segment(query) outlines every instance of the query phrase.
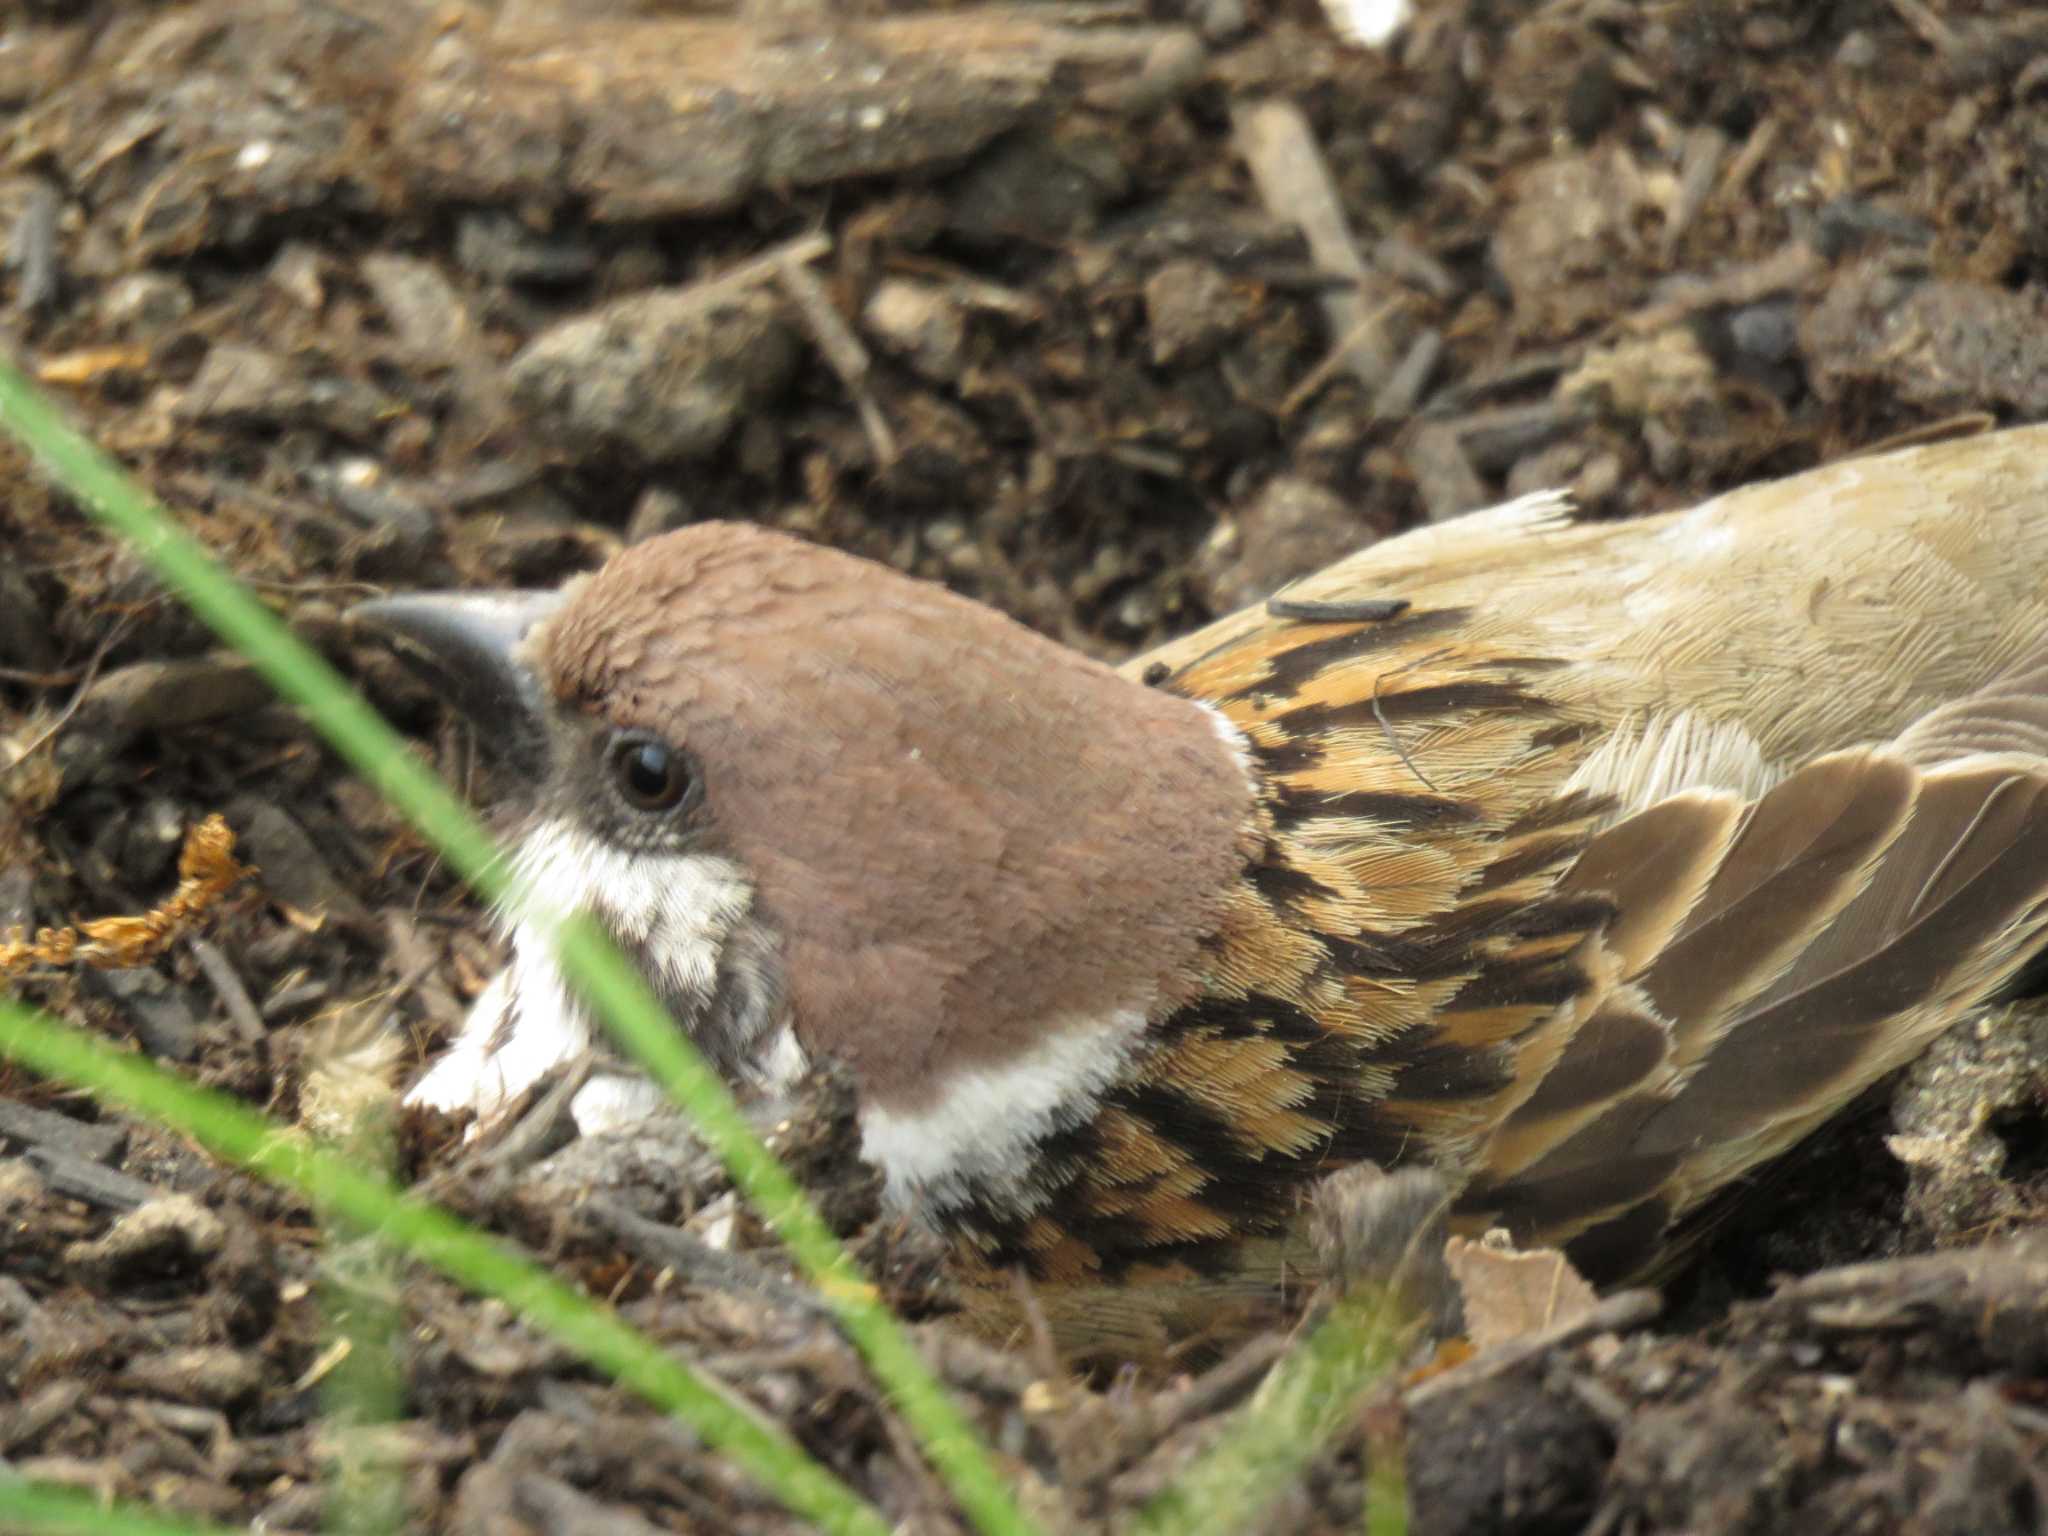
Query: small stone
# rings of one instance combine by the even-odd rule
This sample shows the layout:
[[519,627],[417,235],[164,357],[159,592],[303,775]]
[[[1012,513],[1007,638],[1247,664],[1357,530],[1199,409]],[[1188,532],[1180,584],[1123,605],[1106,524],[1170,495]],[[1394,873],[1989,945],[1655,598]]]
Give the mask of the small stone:
[[954,235],[981,245],[1006,246],[1023,237],[1035,242],[1057,241],[1091,229],[1104,207],[1127,194],[1129,177],[1110,142],[1044,132],[1014,134],[1000,146],[977,158],[955,185],[948,205]]
[[180,804],[160,796],[151,798],[126,820],[119,843],[117,865],[126,882],[138,889],[154,889],[173,873],[185,834],[186,816]]
[[2048,324],[2048,306],[2036,288],[2020,290],[1958,280],[1921,280],[1915,272],[1895,270],[1881,257],[1838,277],[1800,325],[1800,342],[1813,393],[1826,403],[1842,399],[1853,389],[1877,389],[1890,398],[1936,410],[1980,409],[1997,403],[2028,419],[2048,415],[2048,352],[2038,342]]
[[1350,504],[1318,484],[1293,476],[1276,477],[1246,506],[1223,521],[1195,557],[1192,570],[1198,591],[1212,611],[1222,613],[1265,599],[1285,585],[1372,541],[1375,530]]
[[1858,29],[1847,32],[1837,46],[1834,58],[1836,66],[1843,71],[1860,73],[1869,70],[1875,66],[1880,56],[1877,42],[1868,30]]
[[399,476],[391,474],[380,460],[363,455],[312,467],[306,477],[308,487],[324,496],[330,504],[367,530],[369,537],[353,546],[348,555],[351,571],[370,579],[393,579],[411,572],[440,551],[445,537],[438,517],[426,498]]
[[1124,632],[1135,635],[1143,635],[1149,632],[1162,618],[1162,606],[1159,594],[1151,588],[1142,588],[1126,594],[1117,603],[1114,610],[1114,624]]
[[335,875],[329,864],[304,827],[280,807],[251,797],[235,801],[227,813],[241,839],[244,856],[261,871],[264,889],[271,898],[295,912],[302,921],[331,920],[356,933],[373,933],[377,925],[353,891]]
[[470,344],[472,328],[465,303],[437,266],[418,258],[379,252],[364,257],[359,270],[405,350],[422,359],[445,364]]
[[1187,259],[1167,262],[1149,277],[1143,289],[1153,363],[1160,366],[1194,366],[1208,360],[1222,343],[1251,319],[1250,300],[1226,274],[1205,262]]
[[123,335],[145,339],[159,335],[183,321],[194,309],[194,299],[188,286],[177,278],[157,272],[138,272],[119,278],[109,285],[101,300],[101,315],[107,327]]
[[1627,247],[1626,231],[1637,189],[1623,181],[1614,161],[1589,154],[1559,156],[1536,162],[1512,180],[1507,205],[1496,221],[1491,246],[1494,265],[1514,297],[1519,324],[1527,331],[1568,330],[1611,304],[1613,271]]
[[1559,380],[1555,396],[1560,403],[1597,401],[1606,412],[1631,421],[1656,416],[1682,419],[1686,409],[1713,401],[1718,372],[1691,329],[1680,325],[1648,336],[1627,337],[1608,347],[1590,350],[1578,367]]
[[534,416],[536,426],[583,450],[624,449],[649,462],[697,459],[714,451],[751,410],[768,402],[792,375],[799,355],[795,336],[776,303],[762,298],[711,298],[692,288],[658,290],[624,299],[543,332],[515,358],[508,372],[515,399]]
[[273,260],[266,276],[269,283],[308,311],[317,312],[325,305],[328,283],[328,258],[315,247],[299,242],[291,242],[284,246]]
[[200,421],[273,420],[296,412],[306,399],[306,381],[297,366],[275,354],[245,345],[224,344],[211,347],[199,372],[179,402],[180,413]]
[[1729,337],[1741,360],[1754,364],[1776,364],[1791,360],[1798,350],[1798,317],[1795,302],[1788,298],[1774,298],[1743,306],[1729,317],[1728,327]]
[[33,1163],[24,1158],[0,1158],[0,1219],[12,1219],[39,1206],[47,1192],[47,1184]]
[[337,375],[312,376],[298,360],[246,345],[222,344],[211,347],[195,378],[176,400],[175,411],[187,419],[221,424],[308,425],[357,441],[375,440],[396,411],[396,402],[367,383]]
[[65,1263],[104,1279],[125,1279],[145,1275],[197,1272],[222,1251],[228,1230],[220,1217],[191,1196],[179,1194],[158,1198],[120,1217],[100,1239],[72,1244],[64,1252]]
[[967,323],[961,307],[942,287],[903,278],[888,278],[877,286],[862,315],[866,328],[883,345],[928,378],[941,381],[955,379],[961,370]]

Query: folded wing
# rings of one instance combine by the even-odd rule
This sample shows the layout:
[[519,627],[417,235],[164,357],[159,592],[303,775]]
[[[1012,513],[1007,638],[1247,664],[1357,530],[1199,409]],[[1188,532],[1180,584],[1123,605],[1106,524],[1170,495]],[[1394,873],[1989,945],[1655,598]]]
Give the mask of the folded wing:
[[1790,1147],[1872,1082],[1906,1062],[1966,1010],[1994,995],[2048,938],[2048,661],[2035,656],[1976,693],[1931,711],[1892,742],[1826,754],[1754,798],[1707,790],[1674,795],[1622,818],[1594,838],[1563,885],[1614,897],[1618,919],[1601,941],[1621,956],[1614,982],[1533,1094],[1501,1125],[1462,1204],[1467,1218],[1502,1223],[1531,1239],[1566,1243],[1589,1270],[1616,1279],[1643,1267],[1670,1226],[1723,1184]]

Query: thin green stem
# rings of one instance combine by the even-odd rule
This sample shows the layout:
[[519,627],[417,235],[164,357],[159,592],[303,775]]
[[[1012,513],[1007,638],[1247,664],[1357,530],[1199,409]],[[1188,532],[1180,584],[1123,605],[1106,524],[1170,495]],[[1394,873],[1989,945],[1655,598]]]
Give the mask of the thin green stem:
[[[1413,1320],[1391,1294],[1361,1290],[1341,1298],[1328,1314],[1278,1365],[1213,1449],[1143,1511],[1136,1528],[1138,1536],[1235,1536],[1264,1528],[1263,1514],[1275,1495],[1338,1431],[1353,1423],[1366,1395],[1414,1336]],[[1374,1536],[1397,1536],[1405,1527],[1405,1512],[1389,1514],[1380,1498],[1372,1498],[1367,1511],[1375,1519]]]
[[[322,1384],[323,1411],[331,1454],[326,1467],[328,1536],[395,1536],[407,1528],[406,1471],[381,1430],[403,1418],[405,1399],[402,1340],[405,1323],[399,1300],[403,1251],[356,1227],[343,1212],[322,1208],[316,1214],[325,1236],[319,1298],[329,1344],[342,1344],[337,1363]],[[388,1176],[395,1163],[392,1107],[385,1102],[360,1113],[332,1149],[358,1167]]]

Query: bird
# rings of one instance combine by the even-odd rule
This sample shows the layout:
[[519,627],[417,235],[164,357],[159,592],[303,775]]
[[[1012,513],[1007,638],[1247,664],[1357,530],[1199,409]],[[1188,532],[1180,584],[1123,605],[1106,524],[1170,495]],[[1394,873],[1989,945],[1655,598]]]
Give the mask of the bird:
[[[1842,460],[1659,515],[1602,521],[1547,492],[1378,541],[1250,607],[1111,667],[943,586],[748,522],[699,522],[632,545],[555,592],[405,593],[366,604],[357,617],[486,725],[525,799],[514,857],[551,911],[594,914],[721,1073],[747,1090],[783,1089],[830,1060],[854,1082],[862,1157],[879,1169],[888,1202],[943,1235],[970,1294],[1016,1297],[1021,1274],[1061,1348],[1141,1360],[1264,1317],[1314,1271],[1303,1220],[1317,1182],[1347,1168],[1433,1169],[1458,1227],[1557,1247],[1602,1284],[1666,1265],[1713,1199],[1742,1185],[1972,1009],[2017,987],[2048,926],[2048,426],[2025,426]],[[511,915],[510,956],[412,1102],[490,1117],[594,1035],[529,919]],[[624,1076],[576,1111],[593,1125],[646,1107]]]

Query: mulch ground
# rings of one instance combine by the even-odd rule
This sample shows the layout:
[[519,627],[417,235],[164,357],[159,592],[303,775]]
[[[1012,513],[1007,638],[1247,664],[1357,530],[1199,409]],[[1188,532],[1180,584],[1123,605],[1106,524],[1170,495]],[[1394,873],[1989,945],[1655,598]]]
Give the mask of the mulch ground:
[[[1548,485],[1622,518],[1901,438],[2048,417],[2048,14],[1992,2],[1425,0],[1391,43],[1368,47],[1307,0],[1137,0],[923,11],[762,0],[735,16],[662,3],[386,0],[31,1],[0,26],[0,327],[10,351],[298,631],[487,804],[494,766],[424,691],[341,622],[348,603],[398,586],[549,585],[649,533],[711,515],[769,522],[945,580],[1092,654],[1118,656],[1192,626],[1372,538]],[[1974,1021],[1764,1180],[1658,1311],[1634,1299],[1383,1393],[1274,1505],[1271,1530],[1357,1529],[1371,1447],[1402,1446],[1417,1532],[2032,1532],[2048,1527],[2048,1249],[2034,1232],[2048,1179],[2048,1022],[2023,1008]],[[385,1440],[420,1530],[785,1532],[793,1519],[696,1442],[506,1315],[420,1273],[374,1282],[304,1205],[58,1086],[0,1067],[0,1468],[220,1521],[310,1532],[322,1522],[330,1310],[356,1289],[398,1308],[402,1415]],[[0,930],[146,910],[170,889],[185,827],[222,812],[262,880],[152,965],[108,972],[37,967],[21,995],[284,1120],[327,1132],[418,1068],[497,963],[482,915],[421,843],[116,543],[0,446]],[[604,1297],[778,1423],[909,1531],[960,1528],[873,1383],[705,1157],[679,1130],[467,1160],[442,1126],[400,1125],[399,1169]],[[1272,1341],[1198,1374],[1082,1385],[955,1335],[931,1253],[879,1213],[833,1084],[770,1126],[1050,1521],[1113,1530],[1218,1434],[1278,1351]]]

